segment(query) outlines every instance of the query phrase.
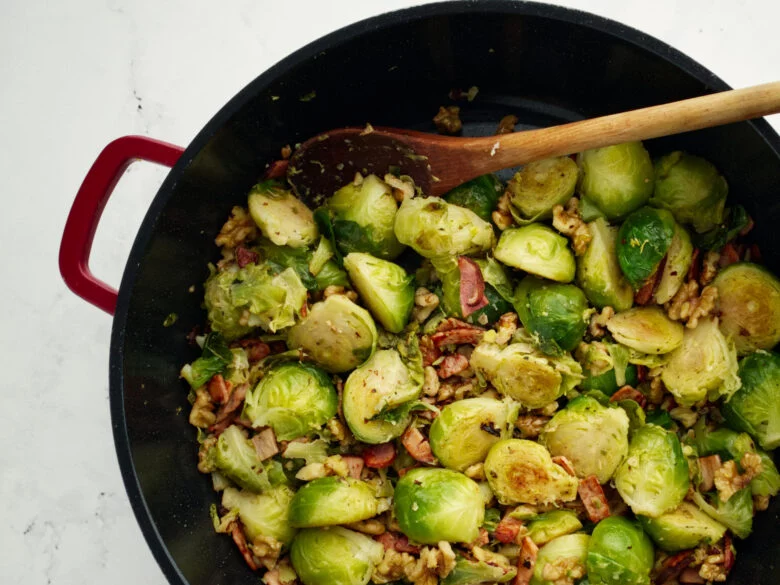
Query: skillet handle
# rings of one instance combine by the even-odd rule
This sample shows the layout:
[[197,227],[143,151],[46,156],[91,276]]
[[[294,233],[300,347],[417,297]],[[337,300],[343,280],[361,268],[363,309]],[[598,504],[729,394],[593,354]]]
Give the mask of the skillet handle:
[[88,264],[96,228],[108,199],[125,170],[136,160],[142,160],[170,167],[174,166],[184,151],[181,147],[141,136],[131,136],[119,137],[107,145],[98,156],[88,172],[75,198],[65,225],[59,252],[59,265],[61,274],[66,284],[74,293],[95,306],[113,315],[117,300],[117,290],[93,276]]

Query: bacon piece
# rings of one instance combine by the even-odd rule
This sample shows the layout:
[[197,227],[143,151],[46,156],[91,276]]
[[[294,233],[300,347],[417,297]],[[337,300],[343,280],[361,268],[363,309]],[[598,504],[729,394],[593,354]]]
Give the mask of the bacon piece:
[[436,459],[433,455],[429,442],[418,428],[409,427],[404,433],[402,437],[402,443],[407,450],[414,459],[423,463],[432,464],[436,464]]
[[242,268],[249,264],[256,263],[258,262],[259,257],[257,253],[242,246],[236,247],[235,254],[236,260],[239,267]]
[[512,585],[529,585],[533,575],[539,548],[530,537],[527,536],[522,539],[521,547],[518,559],[517,573]]
[[726,571],[727,575],[733,567],[736,560],[733,547],[732,546],[732,539],[729,533],[727,532],[724,537],[723,545],[724,549],[724,570]]
[[437,360],[441,357],[441,352],[438,347],[435,346],[429,335],[423,335],[420,339],[419,345],[422,356],[423,367],[431,366]]
[[571,476],[576,476],[576,473],[572,463],[564,456],[555,456],[551,458],[553,462],[561,467]]
[[396,458],[396,450],[393,443],[389,442],[376,445],[372,445],[363,451],[362,456],[366,466],[370,468],[378,469],[390,467]]
[[258,566],[255,561],[254,557],[247,544],[246,538],[240,523],[237,521],[232,524],[231,533],[233,540],[238,547],[244,559],[249,567],[254,571],[258,570]]
[[217,404],[223,404],[228,401],[230,394],[230,387],[221,374],[215,374],[210,380],[208,384],[208,390],[213,402]]
[[721,468],[722,464],[720,456],[716,454],[699,458],[699,466],[701,474],[701,482],[698,488],[703,492],[708,492],[714,488],[714,480],[716,471]]
[[648,377],[648,367],[643,365],[636,365],[637,375],[638,382],[641,383],[647,381]]
[[449,331],[459,329],[471,329],[480,331],[484,331],[484,329],[478,326],[470,324],[461,320],[454,318],[448,318],[439,323],[436,329],[436,333]]
[[456,354],[447,355],[439,365],[438,374],[440,378],[446,378],[460,373],[468,369],[469,365],[469,360],[464,355],[456,353]]
[[679,575],[678,580],[680,584],[689,585],[704,585],[708,582],[700,576],[697,569],[688,567],[683,570]]
[[719,267],[724,268],[734,263],[739,262],[740,258],[740,255],[735,246],[730,241],[722,248],[721,255],[719,261]]
[[578,488],[578,493],[585,507],[587,513],[591,521],[596,523],[610,516],[610,511],[608,501],[600,484],[596,475],[590,475],[580,481]]
[[490,541],[490,537],[488,531],[484,528],[479,528],[478,537],[469,545],[473,546],[480,547],[487,545]]
[[699,280],[701,268],[701,263],[699,260],[702,251],[698,248],[694,248],[692,255],[692,260],[688,272],[687,279],[690,281],[694,281],[698,282]]
[[348,470],[349,476],[355,479],[360,479],[361,475],[364,465],[364,461],[362,457],[354,455],[343,455],[342,460],[346,463]]
[[494,535],[499,542],[506,544],[515,542],[523,524],[521,520],[505,515],[495,528]]
[[382,544],[385,550],[394,550],[398,552],[402,552],[418,554],[421,548],[410,544],[408,539],[405,535],[393,532],[387,531],[379,535],[374,536],[373,539]]
[[255,363],[270,355],[271,349],[269,345],[257,339],[245,339],[238,342],[239,345],[246,351],[249,363]]
[[680,574],[694,561],[694,550],[685,550],[669,557],[664,560],[658,573],[654,581],[657,585],[663,585],[668,582],[677,579]]
[[458,266],[460,273],[460,300],[462,315],[466,317],[489,304],[489,302],[485,295],[485,283],[479,266],[470,258],[463,256],[458,256]]
[[655,287],[655,281],[654,277],[650,277],[645,283],[635,294],[634,300],[637,305],[647,305],[651,300],[653,295],[653,291]]
[[209,427],[209,431],[219,435],[229,426],[233,423],[240,413],[239,409],[243,404],[249,384],[240,384],[234,388],[225,404],[217,411],[215,424]]
[[287,173],[289,162],[288,160],[276,160],[271,163],[266,171],[265,170],[264,177],[266,179],[278,179],[284,177]]
[[273,429],[269,427],[264,429],[252,437],[252,442],[256,452],[262,462],[279,453],[279,448]]
[[476,345],[481,339],[484,331],[480,329],[470,328],[459,328],[435,333],[430,337],[436,347],[440,347],[443,345],[456,345],[467,344]]
[[639,404],[641,408],[645,409],[647,402],[646,397],[639,391],[629,385],[625,385],[616,392],[610,398],[610,402],[617,402],[623,400],[633,400]]

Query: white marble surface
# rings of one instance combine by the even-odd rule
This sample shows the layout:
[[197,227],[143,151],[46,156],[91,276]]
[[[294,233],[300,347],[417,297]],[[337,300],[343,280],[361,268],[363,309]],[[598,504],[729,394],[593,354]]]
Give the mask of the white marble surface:
[[[107,371],[111,318],[73,296],[62,283],[57,269],[57,250],[66,215],[84,173],[102,146],[119,135],[139,133],[185,145],[220,106],[255,76],[298,47],[345,24],[388,10],[420,3],[413,0],[270,1],[266,0],[141,0],[134,2],[118,0],[4,0],[0,5],[0,115],[3,152],[0,158],[1,196],[5,211],[0,214],[3,322],[0,329],[4,423],[0,427],[0,581],[4,584],[164,584],[164,579],[144,541],[129,506],[115,457],[109,417]],[[780,61],[780,4],[775,0],[655,0],[641,3],[622,0],[558,1],[616,19],[658,37],[692,56],[735,87],[776,80]],[[125,178],[109,204],[96,239],[91,267],[106,281],[117,284],[138,225],[164,174],[159,168],[138,165]]]

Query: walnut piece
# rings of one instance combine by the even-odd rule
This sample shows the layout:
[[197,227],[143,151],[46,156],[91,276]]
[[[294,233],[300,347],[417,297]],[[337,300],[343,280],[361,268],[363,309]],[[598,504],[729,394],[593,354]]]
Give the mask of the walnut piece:
[[455,554],[448,542],[442,541],[435,547],[423,547],[418,558],[408,553],[397,551],[391,548],[385,551],[383,559],[376,567],[372,575],[372,581],[378,584],[382,584],[405,579],[415,585],[437,585],[440,578],[444,578],[451,572],[455,565]]
[[538,437],[551,417],[532,414],[527,414],[525,415],[520,415],[516,420],[515,425],[520,431],[523,439],[532,439]]
[[194,391],[196,397],[189,415],[189,423],[194,426],[200,428],[207,428],[216,422],[216,416],[213,411],[215,406],[211,399],[211,397],[205,386]]
[[510,191],[508,190],[502,194],[497,203],[497,209],[492,213],[491,217],[498,229],[502,231],[510,227],[515,223],[510,211]]
[[414,302],[415,306],[413,310],[413,316],[414,320],[421,323],[428,319],[432,313],[439,305],[440,301],[438,296],[426,288],[424,287],[419,287],[415,292]]
[[614,308],[607,306],[602,309],[600,313],[594,313],[591,318],[589,326],[589,332],[591,336],[598,338],[603,337],[607,332],[606,324],[615,314]]
[[719,497],[722,502],[726,502],[738,491],[747,487],[754,478],[760,474],[763,468],[761,458],[757,453],[746,452],[740,460],[740,464],[744,471],[742,474],[739,473],[736,462],[732,460],[726,462],[715,472],[714,481]]
[[395,200],[400,203],[405,199],[410,199],[414,196],[415,192],[414,184],[408,181],[405,181],[389,173],[384,176],[384,182],[388,184],[391,187]]
[[249,544],[249,548],[258,561],[269,570],[273,569],[277,564],[282,548],[282,543],[272,537],[268,536],[259,535]]
[[553,226],[556,230],[570,238],[575,255],[580,256],[584,254],[587,249],[592,237],[586,222],[581,218],[578,206],[580,201],[573,196],[566,204],[565,208],[561,205],[557,205],[553,207]]
[[231,212],[231,215],[223,226],[215,240],[216,245],[228,248],[234,248],[243,243],[257,238],[258,232],[257,227],[247,210],[239,206],[234,206]]
[[519,325],[519,319],[517,313],[506,313],[500,317],[497,323],[497,334],[494,342],[499,345],[505,345],[511,340]]
[[428,396],[436,396],[438,393],[440,388],[440,384],[437,370],[432,366],[426,366],[424,369],[424,376],[423,393]]
[[708,251],[703,260],[699,280],[700,284],[703,286],[710,284],[714,279],[718,270],[718,264],[720,257],[720,253],[716,251]]
[[517,116],[511,114],[503,117],[500,121],[496,130],[495,135],[501,135],[513,133],[515,130],[515,125],[518,123],[519,119]]
[[436,116],[434,116],[433,121],[438,131],[443,134],[456,134],[462,130],[462,123],[459,116],[460,108],[457,106],[441,106]]
[[712,286],[705,286],[699,295],[699,284],[695,281],[688,281],[681,287],[666,307],[668,317],[673,320],[686,322],[686,327],[693,329],[697,326],[700,319],[709,315],[714,311],[718,297],[718,290]]

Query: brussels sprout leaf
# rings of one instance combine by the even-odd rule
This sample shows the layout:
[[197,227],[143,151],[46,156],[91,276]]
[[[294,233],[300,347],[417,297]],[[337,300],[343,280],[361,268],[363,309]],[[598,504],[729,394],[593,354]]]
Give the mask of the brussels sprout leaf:
[[733,239],[749,224],[750,218],[743,206],[736,205],[727,212],[727,217],[723,223],[704,233],[700,234],[694,234],[693,239],[696,247],[708,250],[716,250],[721,248],[729,241]]
[[336,243],[336,238],[331,217],[327,210],[323,208],[319,208],[312,214],[321,234],[323,234],[331,243],[334,253],[333,258],[340,267],[343,266],[343,257]]
[[278,274],[287,268],[292,268],[296,273],[307,290],[313,290],[317,289],[317,282],[314,276],[309,270],[309,266],[311,254],[307,248],[294,248],[286,246],[277,246],[269,242],[260,245],[264,256],[266,265],[271,269],[272,274]]
[[217,332],[212,332],[207,336],[205,340],[201,357],[197,359],[191,364],[183,368],[181,374],[189,383],[192,388],[196,389],[204,385],[215,375],[224,372],[233,360],[233,356],[222,335]]
[[491,533],[495,531],[497,526],[501,519],[501,513],[498,509],[494,508],[489,508],[485,510],[485,515],[482,527]]
[[438,413],[439,409],[432,405],[425,402],[412,400],[405,403],[397,407],[383,410],[370,420],[379,420],[395,424],[400,423],[407,419],[411,412],[416,411],[427,410]]

